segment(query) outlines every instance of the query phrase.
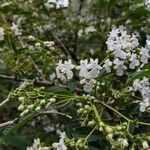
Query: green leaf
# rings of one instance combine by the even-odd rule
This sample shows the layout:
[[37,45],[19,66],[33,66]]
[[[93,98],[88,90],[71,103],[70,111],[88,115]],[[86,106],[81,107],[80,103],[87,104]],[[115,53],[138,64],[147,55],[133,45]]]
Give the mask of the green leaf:
[[19,128],[20,130],[20,127],[24,126],[27,122],[37,115],[39,112],[34,112],[30,114],[29,115],[24,117],[21,119],[20,120],[18,123],[13,125],[9,127],[5,130],[4,130],[3,134],[0,138],[0,144],[8,139],[10,136],[15,134],[18,130]]
[[[73,137],[77,139],[84,138],[86,138],[92,130],[92,128],[88,127],[80,127],[76,129],[73,134]],[[102,137],[101,133],[97,130],[95,130],[92,135],[88,138],[88,142],[93,141],[95,141],[101,138]]]
[[74,81],[69,81],[68,83],[68,87],[70,90],[71,91],[75,91],[76,86],[76,82]]
[[103,139],[104,140],[96,141],[89,142],[88,147],[89,145],[89,150],[111,150],[111,146],[110,145],[107,141]]
[[128,85],[129,84],[136,79],[138,79],[142,78],[146,76],[150,76],[150,69],[149,68],[144,70],[131,74],[133,75],[130,75],[126,83]]

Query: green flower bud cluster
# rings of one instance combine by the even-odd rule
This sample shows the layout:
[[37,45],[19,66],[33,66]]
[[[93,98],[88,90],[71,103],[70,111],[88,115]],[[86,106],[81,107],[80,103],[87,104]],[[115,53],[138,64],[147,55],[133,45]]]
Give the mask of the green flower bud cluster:
[[56,102],[56,98],[53,97],[47,100],[48,99],[37,99],[39,98],[35,99],[28,99],[28,97],[22,96],[21,95],[18,99],[21,103],[18,108],[19,111],[21,111],[23,112],[19,115],[22,116],[23,116],[34,110],[36,111],[40,111],[47,103],[51,104]]
[[79,139],[77,140],[73,138],[74,139],[70,139],[68,142],[68,146],[72,149],[79,149],[88,150],[88,146],[87,146],[84,138]]
[[77,113],[81,116],[83,116],[81,117],[88,115],[86,114],[90,113],[91,109],[92,111],[90,104],[85,104],[84,106],[84,104],[80,102],[76,104],[78,108]]

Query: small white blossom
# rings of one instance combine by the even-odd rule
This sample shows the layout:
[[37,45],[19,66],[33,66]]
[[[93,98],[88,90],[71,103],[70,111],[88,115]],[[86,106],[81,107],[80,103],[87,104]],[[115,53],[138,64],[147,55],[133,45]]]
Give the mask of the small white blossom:
[[22,34],[19,28],[17,27],[19,26],[14,23],[12,23],[11,29],[14,33],[15,36],[18,36]]
[[67,150],[67,148],[64,142],[64,141],[66,137],[66,133],[65,132],[61,132],[63,133],[60,133],[60,138],[59,143],[53,143],[53,147],[57,149],[55,150]]
[[92,60],[94,59],[90,59],[90,63],[89,64],[87,58],[86,60],[82,60],[80,61],[80,65],[75,68],[78,70],[79,70],[79,76],[83,78],[80,82],[82,85],[83,83],[83,87],[86,92],[91,92],[95,83],[96,83],[96,80],[95,80],[98,76],[101,68],[102,67],[98,65],[98,59]]
[[0,41],[3,41],[4,39],[4,30],[1,26],[0,28]]
[[64,61],[64,65],[62,62],[62,61],[61,59],[57,65],[56,70],[57,79],[58,78],[63,81],[66,81],[68,79],[69,80],[73,78],[73,73],[72,68],[73,70],[74,66],[72,63],[71,59],[67,60],[69,61]]
[[69,6],[69,0],[47,0],[44,4],[47,9],[49,9],[55,7],[58,9],[60,8],[64,8]]
[[149,51],[147,48],[142,48],[140,52],[140,56],[141,54],[140,59],[142,63],[142,67],[143,66],[148,63],[148,59],[150,58]]
[[116,74],[119,76],[122,76],[124,74],[124,70],[128,69],[127,68],[124,64],[124,61],[122,61],[117,58],[116,58],[113,63],[115,64],[114,69],[116,70]]
[[130,70],[131,69],[136,69],[134,68],[140,65],[140,63],[137,58],[137,55],[133,53],[132,54],[130,59],[129,59],[131,63],[129,65]]
[[111,67],[113,63],[108,59],[104,62],[103,69],[104,67],[107,73],[111,72],[110,66]]
[[25,150],[50,150],[50,147],[46,147],[42,146],[41,145],[39,137],[38,139],[34,139],[34,142],[32,146],[31,147],[27,147],[27,149]]
[[144,100],[139,103],[140,105],[140,110],[141,112],[145,112],[146,110],[150,110],[150,86],[149,79],[145,77],[144,76],[143,80],[136,79],[133,83],[133,90],[136,91],[140,92],[141,95],[143,99]]

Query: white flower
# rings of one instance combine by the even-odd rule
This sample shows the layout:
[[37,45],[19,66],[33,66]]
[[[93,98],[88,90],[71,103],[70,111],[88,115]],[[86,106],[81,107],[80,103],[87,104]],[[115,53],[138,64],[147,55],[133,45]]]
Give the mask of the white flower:
[[78,32],[78,36],[81,37],[83,33],[83,30],[81,28]]
[[69,0],[58,0],[56,4],[56,8],[64,7],[68,7],[69,5]]
[[55,4],[57,9],[61,8],[62,6],[64,8],[69,6],[69,0],[47,0],[44,4],[46,8],[48,8],[49,9],[54,7],[53,3],[54,4]]
[[113,63],[108,59],[104,62],[103,69],[104,67],[107,73],[111,72],[110,66],[111,67]]
[[85,78],[81,80],[80,83],[81,84],[85,85],[83,86],[84,90],[84,91],[88,92],[88,93],[92,91],[93,87],[96,82],[96,80],[94,79],[89,79]]
[[77,70],[81,70],[79,72],[79,76],[84,77],[87,75],[89,67],[87,58],[86,60],[82,60],[80,61],[80,65],[76,67]]
[[0,41],[3,41],[4,39],[4,30],[1,26],[0,28]]
[[60,138],[59,143],[53,143],[53,147],[57,149],[55,150],[67,150],[67,148],[64,142],[64,141],[66,137],[66,133],[65,132],[61,132],[63,133],[60,133]]
[[115,73],[119,76],[122,76],[124,74],[124,70],[128,69],[127,68],[124,64],[124,61],[121,61],[117,58],[116,58],[113,63],[115,64],[114,68],[117,72]]
[[141,61],[143,66],[148,63],[148,59],[150,58],[149,51],[148,49],[144,48],[142,48],[140,52],[140,56],[141,54],[140,59]]
[[145,77],[141,80],[137,79],[133,82],[133,90],[136,91],[140,92],[141,95],[143,99],[144,100],[139,103],[140,105],[140,110],[141,112],[145,112],[146,110],[150,110],[150,86],[149,79]]
[[72,69],[74,68],[74,64],[73,66],[72,62],[70,58],[69,60],[64,62],[64,64],[63,64],[61,59],[57,65],[56,70],[57,79],[58,78],[63,81],[66,81],[68,79],[69,80],[73,78],[73,74]]
[[131,69],[136,69],[134,68],[140,65],[140,64],[137,58],[136,54],[132,53],[131,58],[129,59],[131,63],[129,65],[130,70]]
[[31,147],[27,147],[27,149],[25,150],[50,150],[50,147],[46,147],[42,146],[41,145],[39,137],[38,139],[34,139],[34,142],[32,146]]
[[127,32],[125,27],[121,26],[120,27],[116,29],[114,27],[110,33],[108,38],[106,42],[107,45],[109,50],[111,51],[115,51],[114,53],[116,57],[118,57],[122,59],[126,59],[127,55],[124,51],[124,50],[127,51],[133,50],[135,48],[139,45],[138,38],[137,40],[137,35],[135,34],[129,35]]
[[113,55],[114,53],[115,57],[122,59],[126,59],[128,55],[128,53],[127,53],[122,50],[116,49],[115,51],[114,49]]
[[19,26],[14,23],[12,23],[11,30],[14,32],[15,36],[18,36],[22,34],[19,28],[17,27]]
[[149,149],[149,145],[148,145],[147,141],[143,141],[142,145],[143,147],[143,149]]
[[83,84],[83,87],[86,92],[91,92],[93,88],[93,87],[96,82],[95,78],[97,78],[99,74],[101,68],[102,67],[98,65],[98,59],[92,60],[94,59],[90,59],[90,63],[89,64],[87,58],[86,60],[82,60],[80,61],[80,65],[75,68],[78,70],[79,70],[79,76],[83,78],[84,79],[81,79],[80,83]]

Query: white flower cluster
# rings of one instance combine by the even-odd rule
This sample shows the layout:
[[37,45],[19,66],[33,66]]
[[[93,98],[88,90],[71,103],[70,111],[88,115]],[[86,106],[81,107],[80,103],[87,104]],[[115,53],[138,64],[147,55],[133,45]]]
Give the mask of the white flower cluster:
[[56,9],[68,7],[69,5],[69,0],[47,0],[44,4],[47,9],[53,8],[56,7]]
[[31,147],[27,147],[27,149],[25,150],[50,150],[50,147],[45,147],[41,146],[41,145],[39,137],[38,139],[34,139],[34,142],[32,146]]
[[140,100],[140,110],[141,112],[145,112],[146,110],[150,110],[150,83],[148,78],[145,77],[141,80],[137,79],[133,82],[133,86],[132,87],[134,91],[136,91],[140,92],[141,95],[143,99],[142,103]]
[[114,63],[114,68],[116,71],[118,76],[122,76],[127,68],[128,68],[127,65],[128,65],[130,69],[137,69],[144,66],[144,65],[148,63],[148,60],[150,57],[148,48],[142,48],[138,49],[139,43],[136,34],[129,35],[127,32],[125,27],[121,26],[120,27],[111,31],[107,40],[106,43],[110,52],[112,52],[112,53],[114,57],[113,63],[111,63],[109,59],[105,61],[104,67],[108,73],[109,71],[110,73],[110,68]]
[[66,134],[67,133],[63,132],[61,133],[60,134],[60,138],[59,143],[53,143],[53,147],[57,150],[67,150],[67,148],[64,142],[66,138]]
[[64,65],[62,62],[62,60],[58,61],[60,62],[55,65],[57,65],[56,70],[57,78],[58,78],[62,81],[67,81],[68,78],[68,80],[73,78],[73,73],[72,68],[73,70],[75,66],[73,65],[71,59],[67,60],[69,61],[64,61]]
[[0,41],[3,41],[4,39],[4,30],[1,26],[0,28]]
[[[84,90],[87,92],[91,92],[95,83],[96,83],[96,80],[95,80],[98,76],[101,68],[102,67],[98,65],[98,59],[92,60],[94,59],[90,59],[90,60],[89,64],[87,58],[86,60],[82,60],[80,61],[80,65],[76,67],[76,69],[79,70],[79,76],[83,79],[81,79],[80,83],[83,84]],[[72,64],[71,60],[65,61],[63,65],[62,61],[61,59],[57,65],[56,70],[57,79],[58,78],[62,81],[66,81],[68,78],[68,80],[73,78],[73,73],[72,69],[74,69],[75,67],[74,65]]]
[[75,68],[78,70],[79,70],[79,76],[83,78],[80,82],[82,85],[83,83],[83,87],[86,92],[91,92],[95,83],[96,83],[96,80],[95,80],[98,76],[101,68],[102,67],[98,65],[98,59],[92,60],[94,59],[90,59],[90,63],[89,64],[87,58],[86,60],[82,60],[80,61],[80,65]]

